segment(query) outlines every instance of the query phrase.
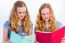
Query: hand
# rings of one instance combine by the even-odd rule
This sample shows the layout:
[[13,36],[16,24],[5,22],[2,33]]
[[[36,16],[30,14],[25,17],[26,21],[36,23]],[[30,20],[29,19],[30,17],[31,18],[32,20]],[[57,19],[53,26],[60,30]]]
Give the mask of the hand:
[[40,43],[37,41],[35,41],[35,43]]
[[38,43],[40,42],[35,42]]
[[8,40],[7,43],[14,43],[12,41]]
[[40,43],[36,40],[35,38],[35,43]]
[[63,37],[61,41],[61,43],[65,43],[65,37]]

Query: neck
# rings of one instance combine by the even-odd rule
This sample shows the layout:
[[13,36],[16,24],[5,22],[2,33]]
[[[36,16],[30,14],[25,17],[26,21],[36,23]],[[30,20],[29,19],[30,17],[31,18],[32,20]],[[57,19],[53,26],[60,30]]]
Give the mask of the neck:
[[18,25],[22,25],[22,21],[20,20],[18,20]]
[[48,21],[44,21],[46,22],[46,31],[48,31]]

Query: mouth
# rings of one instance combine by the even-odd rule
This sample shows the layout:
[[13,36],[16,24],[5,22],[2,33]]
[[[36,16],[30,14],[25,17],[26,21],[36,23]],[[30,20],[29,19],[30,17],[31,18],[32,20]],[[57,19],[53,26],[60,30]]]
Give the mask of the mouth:
[[19,15],[19,19],[22,19],[24,17],[20,16]]
[[44,18],[47,19],[49,18]]
[[49,19],[50,18],[45,18],[45,21],[48,21]]

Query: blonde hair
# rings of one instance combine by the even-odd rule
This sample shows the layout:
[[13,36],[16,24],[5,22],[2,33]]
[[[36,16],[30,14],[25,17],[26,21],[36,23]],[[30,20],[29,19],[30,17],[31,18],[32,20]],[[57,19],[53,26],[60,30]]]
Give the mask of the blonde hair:
[[36,29],[39,31],[44,31],[45,32],[46,31],[46,27],[45,22],[46,21],[42,20],[41,14],[41,10],[45,8],[49,8],[51,15],[51,17],[48,22],[49,24],[49,32],[55,31],[56,27],[56,22],[54,16],[53,11],[51,7],[48,3],[46,3],[42,5],[41,6],[39,10],[39,12],[37,18],[36,25]]
[[22,28],[24,32],[30,33],[29,32],[31,23],[30,25],[30,19],[28,11],[26,5],[23,1],[17,1],[14,5],[11,12],[10,21],[9,19],[10,22],[11,30],[15,32],[18,32],[18,18],[16,14],[16,11],[17,7],[26,7],[26,15],[23,19],[21,23],[22,23],[22,27],[24,28]]

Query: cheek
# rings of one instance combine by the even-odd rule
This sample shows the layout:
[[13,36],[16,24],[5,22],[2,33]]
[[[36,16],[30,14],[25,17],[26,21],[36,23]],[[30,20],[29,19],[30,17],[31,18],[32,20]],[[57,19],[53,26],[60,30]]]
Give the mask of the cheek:
[[25,16],[25,13],[24,15],[18,15],[18,17],[21,21]]
[[18,17],[22,16],[20,15],[22,14],[17,14]]
[[42,15],[42,19],[45,19],[45,15]]
[[23,17],[24,18],[26,14],[25,14],[21,16]]
[[52,16],[48,15],[48,19],[49,18]]
[[24,14],[20,15],[22,18],[23,19],[26,15],[27,14]]
[[17,11],[17,16],[20,16],[21,14],[20,15]]
[[26,14],[25,13],[20,16],[25,17]]

